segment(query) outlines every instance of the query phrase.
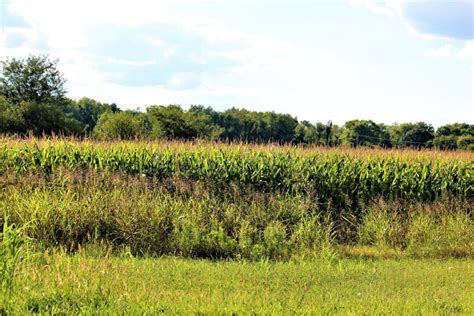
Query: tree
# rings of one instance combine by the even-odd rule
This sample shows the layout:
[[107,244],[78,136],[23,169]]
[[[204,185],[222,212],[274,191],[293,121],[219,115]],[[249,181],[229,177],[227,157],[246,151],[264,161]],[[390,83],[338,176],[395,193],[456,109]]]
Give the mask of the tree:
[[329,146],[338,146],[342,144],[342,140],[343,128],[335,124],[333,125],[332,126],[331,131],[329,139]]
[[310,137],[314,135],[312,133],[315,129],[313,125],[310,122],[306,121],[301,121],[295,128],[295,137],[294,139],[295,143],[303,143],[307,144],[314,143],[314,141],[312,137]]
[[220,113],[216,111],[211,107],[210,106],[206,107],[202,105],[191,105],[188,111],[188,112],[195,113],[200,113],[204,114],[209,117],[214,125],[219,125],[220,121]]
[[369,146],[374,145],[381,145],[381,138],[382,130],[379,125],[374,122],[370,120],[352,120],[346,122],[344,126],[344,130],[342,134],[343,143],[356,147],[356,146],[363,145]]
[[218,120],[219,114],[211,108],[207,107],[192,105],[189,110],[185,112],[185,117],[188,125],[195,135],[194,137],[212,140],[218,139],[224,130],[217,124]]
[[49,60],[47,55],[41,55],[39,56],[30,56],[25,59],[9,59],[1,62],[2,66],[2,72],[0,78],[0,94],[6,97],[12,104],[17,104],[22,101],[33,102],[40,104],[46,102],[51,103],[55,103],[59,101],[64,97],[66,92],[64,88],[65,79],[62,74],[57,68],[57,60],[53,61]]
[[220,123],[224,130],[222,137],[231,140],[254,141],[261,141],[265,139],[269,139],[270,137],[266,124],[262,116],[255,112],[253,112],[243,109],[231,108],[221,113],[220,118]]
[[22,112],[19,108],[12,105],[4,96],[0,96],[0,133],[21,133],[25,130],[26,126],[23,116]]
[[178,105],[160,106],[162,105],[154,105],[147,108],[147,115],[153,125],[152,136],[158,138],[162,137],[170,139],[188,139],[192,138],[194,133],[190,129],[185,116],[183,109]]
[[11,104],[4,96],[0,96],[0,133],[17,134],[26,134],[30,132],[36,136],[40,136],[44,134],[49,134],[76,135],[81,133],[82,128],[81,124],[70,115],[62,112],[62,109],[53,104],[45,103],[39,104],[35,102],[22,101],[15,105]]
[[332,129],[332,125],[326,125],[320,122],[318,122],[314,125],[307,121],[302,121],[295,127],[295,142],[298,143],[322,145],[330,142],[331,131]]
[[31,131],[36,137],[45,134],[79,134],[82,130],[82,126],[71,113],[66,113],[67,101],[64,86],[65,80],[62,74],[57,68],[57,61],[50,61],[46,55],[30,56],[25,59],[8,59],[2,62],[2,70],[0,78],[0,95],[6,99],[8,106],[1,108],[2,116],[11,119],[12,115],[16,117],[17,124],[13,127],[11,122],[7,124],[9,133],[26,133]]
[[223,129],[221,138],[232,140],[238,140],[254,142],[266,142],[270,141],[284,143],[295,142],[301,135],[301,126],[297,131],[298,122],[295,118],[287,114],[281,114],[273,112],[263,112],[249,111],[245,109],[240,109],[232,108],[220,113],[219,124]]
[[[281,114],[273,112],[265,112],[263,113],[253,112],[253,115],[257,117],[257,121],[263,121],[263,124],[259,124],[265,128],[267,132],[259,137],[266,141],[272,141],[282,143],[288,143],[294,141],[295,137],[295,129],[298,124],[297,119],[288,114]],[[258,119],[259,116],[263,116],[263,120]]]
[[79,121],[78,121],[71,115],[64,112],[62,107],[58,107],[55,103],[42,103],[22,101],[18,106],[22,114],[26,128],[21,132],[26,133],[31,132],[36,136],[56,134],[69,135],[77,135],[81,134],[83,128]]
[[333,126],[333,123],[330,119],[325,126],[324,129],[325,146],[329,146],[330,142],[331,134]]
[[416,147],[414,148],[430,147],[432,141],[434,137],[434,129],[431,125],[424,122],[419,122],[415,123],[405,123],[398,125],[392,126],[392,134],[395,141],[399,146],[406,147]]
[[151,126],[145,114],[131,111],[125,111],[121,112],[106,112],[101,115],[93,132],[93,135],[101,139],[131,139],[147,137],[149,135]]
[[100,117],[103,113],[108,112],[115,113],[120,111],[116,104],[101,103],[91,98],[83,97],[77,101],[71,100],[67,103],[65,110],[66,113],[71,113],[71,115],[83,125],[82,130],[86,133],[92,132],[96,125]]
[[457,147],[460,149],[470,150],[473,151],[474,149],[474,136],[468,135],[463,135],[465,136],[460,136],[457,141]]
[[178,105],[174,105],[162,106],[154,105],[147,108],[147,115],[152,125],[152,137],[156,138],[179,139],[193,139],[198,138],[216,140],[224,130],[215,123],[218,119],[218,113],[213,110],[210,107],[206,108],[202,106],[192,105],[188,111],[184,110]]
[[457,143],[458,137],[453,135],[440,135],[442,136],[437,136],[433,139],[433,143],[436,148],[444,150],[452,150],[457,149]]
[[390,126],[385,125],[385,124],[382,123],[378,125],[380,129],[380,141],[379,145],[384,148],[390,148],[393,146],[393,142],[391,138],[390,130]]
[[450,124],[444,125],[439,127],[436,132],[436,136],[456,136],[469,135],[474,136],[474,125],[472,125],[465,123],[452,123],[454,124]]

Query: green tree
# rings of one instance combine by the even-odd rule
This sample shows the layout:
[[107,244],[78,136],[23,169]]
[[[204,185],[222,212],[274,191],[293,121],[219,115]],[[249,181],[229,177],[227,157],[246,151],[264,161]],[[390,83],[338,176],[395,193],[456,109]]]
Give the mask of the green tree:
[[223,128],[217,124],[219,115],[216,111],[209,107],[205,107],[198,105],[192,105],[189,110],[185,113],[185,117],[189,128],[193,131],[194,137],[213,140],[218,139],[223,132]]
[[182,108],[178,105],[160,106],[162,105],[154,105],[147,108],[147,115],[151,122],[153,127],[152,132],[153,137],[161,138],[162,137],[170,139],[189,139],[193,137],[195,133],[191,130],[186,118],[185,113]]
[[381,139],[382,131],[381,127],[374,122],[370,120],[352,120],[346,122],[341,136],[344,144],[350,145],[355,147],[361,145],[370,146],[377,145],[381,145]]
[[241,109],[231,108],[221,113],[220,120],[221,125],[224,129],[222,136],[224,139],[250,141],[261,141],[270,138],[269,132],[268,134],[266,123],[263,119],[262,116],[254,112],[249,111],[245,109]]
[[93,132],[94,136],[101,139],[127,139],[144,138],[149,137],[151,126],[145,114],[132,111],[124,111],[122,112],[106,112],[101,115]]
[[[263,121],[263,124],[260,124],[266,132],[262,135],[258,135],[258,130],[257,133],[257,137],[262,139],[266,141],[270,141],[282,143],[287,143],[291,142],[295,140],[295,129],[298,124],[297,119],[288,114],[281,114],[273,112],[269,112],[259,113],[254,112],[253,114],[256,118],[256,122]],[[263,120],[259,120],[259,116],[263,116]]]
[[0,79],[0,96],[2,96],[8,101],[9,107],[2,109],[2,116],[6,116],[11,118],[12,115],[16,117],[18,124],[13,128],[10,123],[9,133],[23,133],[32,132],[36,136],[40,136],[43,134],[77,134],[81,132],[82,128],[80,122],[76,120],[72,114],[66,112],[67,102],[64,86],[65,80],[62,74],[57,68],[57,61],[50,61],[46,55],[30,56],[25,59],[8,59],[2,62],[2,69]]
[[457,147],[460,149],[470,150],[474,150],[474,136],[470,135],[463,135],[465,136],[460,136],[457,141]]
[[433,139],[433,143],[436,148],[444,150],[450,150],[457,149],[457,143],[458,137],[453,135],[440,135],[442,136],[437,136]]
[[22,101],[18,106],[23,116],[26,128],[23,132],[26,133],[32,132],[36,136],[56,134],[61,135],[78,135],[82,133],[83,128],[79,121],[78,121],[70,114],[66,114],[63,110],[63,108],[54,103],[41,103]]
[[412,147],[416,148],[429,147],[432,145],[432,141],[434,137],[434,129],[431,125],[424,122],[418,122],[416,123],[404,123],[399,125],[395,125],[391,127],[394,140],[397,145],[403,147]]
[[24,120],[23,115],[19,107],[12,105],[4,96],[0,96],[0,133],[21,133],[25,131],[26,125]]
[[391,140],[390,126],[383,124],[378,124],[380,128],[380,146],[386,148],[391,148],[393,145],[392,138]]
[[72,116],[82,124],[84,133],[88,133],[92,132],[96,125],[101,115],[106,112],[110,112],[114,113],[120,111],[116,104],[101,103],[91,98],[83,97],[77,101],[71,100],[68,102],[65,110],[67,113],[71,113]]
[[214,122],[218,120],[218,114],[211,107],[206,108],[202,106],[194,105],[187,111],[183,110],[179,105],[174,105],[162,106],[154,105],[147,108],[147,115],[152,125],[152,136],[156,138],[179,139],[192,139],[196,138],[209,139],[218,139],[223,130]]
[[33,135],[38,136],[45,134],[49,135],[53,134],[64,135],[79,134],[82,129],[81,124],[70,115],[64,113],[61,108],[54,104],[45,103],[39,104],[35,102],[22,101],[15,105],[11,104],[4,96],[0,96],[0,133],[17,134],[22,134],[33,133]]
[[441,126],[436,130],[436,136],[456,136],[469,135],[474,136],[474,125],[465,123],[452,123],[454,124],[449,124]]
[[307,121],[302,121],[295,127],[295,142],[298,143],[322,145],[326,144],[326,135],[327,133],[330,139],[331,134],[332,126],[330,127],[320,122],[318,122],[314,125]]
[[312,124],[307,121],[304,121],[300,123],[295,127],[295,142],[298,143],[306,143],[305,140],[305,135],[307,134],[307,130],[309,130],[312,126]]
[[[270,141],[283,143],[294,142],[301,136],[295,132],[299,122],[289,114],[280,114],[273,112],[263,112],[249,111],[245,109],[240,109],[232,108],[225,111],[220,114],[219,125],[224,129],[220,138],[232,140],[240,140],[254,142],[266,142]],[[301,133],[300,129],[305,127],[299,127],[297,133]]]
[[49,60],[47,55],[41,55],[39,56],[30,56],[25,59],[9,59],[1,62],[2,66],[2,72],[0,78],[0,95],[4,95],[8,99],[14,104],[16,104],[22,101],[33,102],[39,104],[44,102],[53,103],[57,102],[63,98],[66,92],[64,88],[65,80],[62,73],[57,68],[57,60],[53,61]]
[[210,106],[206,107],[202,105],[191,105],[188,111],[188,112],[195,113],[200,113],[205,115],[209,117],[213,125],[220,125],[220,113],[216,111],[211,107]]
[[331,132],[329,136],[329,146],[338,146],[342,144],[342,138],[344,129],[341,127],[335,124],[333,126],[332,124]]

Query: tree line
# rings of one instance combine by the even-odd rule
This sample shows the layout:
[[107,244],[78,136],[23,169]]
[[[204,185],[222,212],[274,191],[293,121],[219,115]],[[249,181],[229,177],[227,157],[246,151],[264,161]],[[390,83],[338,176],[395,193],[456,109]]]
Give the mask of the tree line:
[[0,133],[7,134],[42,136],[56,134],[94,137],[100,139],[178,139],[183,140],[202,139],[228,141],[267,142],[335,146],[342,145],[380,147],[400,147],[452,149],[463,149],[474,150],[474,125],[463,123],[446,124],[435,130],[433,126],[425,122],[394,124],[390,125],[378,124],[370,120],[351,120],[340,126],[330,123],[300,121],[291,115],[272,112],[260,112],[234,108],[219,112],[210,107],[199,105],[191,105],[187,110],[178,105],[151,105],[143,112],[135,110],[122,110],[115,104],[103,103],[87,97],[76,100],[68,98],[64,86],[66,80],[57,67],[58,60],[53,61],[43,54],[22,59],[13,58],[3,61],[0,77]]

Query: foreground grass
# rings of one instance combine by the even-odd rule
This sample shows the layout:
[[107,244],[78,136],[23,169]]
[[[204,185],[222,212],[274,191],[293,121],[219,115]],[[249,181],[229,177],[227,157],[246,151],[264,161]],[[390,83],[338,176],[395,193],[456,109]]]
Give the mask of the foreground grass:
[[34,313],[100,313],[107,314],[180,313],[229,314],[268,313],[367,314],[474,314],[474,259],[407,259],[363,260],[356,259],[308,260],[297,262],[271,262],[215,261],[191,259],[180,259],[171,257],[142,259],[124,256],[91,255],[89,250],[87,256],[84,251],[71,256],[64,253],[42,254],[32,263],[23,263],[17,276],[16,288],[10,301],[10,312],[17,314]]

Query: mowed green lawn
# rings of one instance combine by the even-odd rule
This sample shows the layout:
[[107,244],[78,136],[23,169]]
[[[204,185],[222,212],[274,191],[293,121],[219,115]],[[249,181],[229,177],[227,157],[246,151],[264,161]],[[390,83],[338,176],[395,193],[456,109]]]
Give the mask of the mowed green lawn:
[[68,255],[59,253],[51,255],[41,255],[34,263],[22,264],[18,272],[16,289],[10,301],[11,311],[16,314],[37,312],[44,313],[155,314],[160,313],[177,314],[250,314],[283,314],[302,313],[325,314],[474,314],[474,259],[358,259],[306,260],[299,262],[264,262],[214,261],[195,259],[163,258],[138,259],[124,256],[96,257],[84,254]]

